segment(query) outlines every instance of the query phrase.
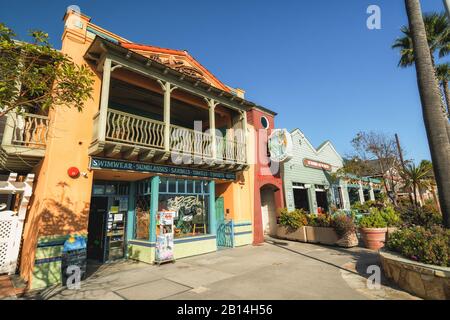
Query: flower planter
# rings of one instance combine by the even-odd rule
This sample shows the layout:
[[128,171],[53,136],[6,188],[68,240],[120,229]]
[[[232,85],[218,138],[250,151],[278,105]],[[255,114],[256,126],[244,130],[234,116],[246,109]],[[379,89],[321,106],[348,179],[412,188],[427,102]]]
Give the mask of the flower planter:
[[374,250],[378,250],[384,247],[386,240],[386,238],[387,228],[361,228],[360,230],[361,236],[365,245],[368,249]]
[[289,230],[289,228],[282,226],[279,225],[277,229],[277,236],[280,238],[290,240],[303,242],[307,242],[306,229],[306,227],[301,227],[298,229],[294,231]]
[[336,233],[333,228],[320,227],[316,227],[306,226],[306,233],[307,241],[310,243],[318,243],[328,245],[334,245],[339,239],[338,235]]
[[337,246],[347,248],[351,248],[357,246],[358,246],[359,242],[356,232],[347,232],[343,237],[339,239],[336,243]]
[[442,300],[450,300],[450,268],[426,264],[413,261],[393,252],[388,252],[383,249],[380,253],[380,260],[385,276],[404,290],[425,299]]

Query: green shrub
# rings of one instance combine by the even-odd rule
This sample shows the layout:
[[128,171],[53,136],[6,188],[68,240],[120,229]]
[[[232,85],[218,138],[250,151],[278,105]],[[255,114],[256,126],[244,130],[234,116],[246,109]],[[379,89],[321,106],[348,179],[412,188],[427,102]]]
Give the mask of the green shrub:
[[400,226],[402,221],[400,217],[400,214],[391,206],[389,206],[380,211],[380,212],[386,222],[388,227],[396,227]]
[[450,266],[450,230],[438,226],[434,226],[429,229],[419,226],[412,227],[406,228],[397,231],[388,237],[387,247],[392,250],[398,252],[406,257],[416,261],[446,267]]
[[407,206],[400,209],[400,215],[403,222],[405,226],[422,226],[426,228],[429,228],[433,226],[438,226],[442,224],[442,216],[440,212],[435,210],[431,210],[430,208],[426,207]]
[[359,221],[359,226],[362,228],[384,228],[388,226],[386,221],[383,215],[381,210],[374,208],[372,208],[369,214],[362,217]]
[[355,232],[356,228],[355,224],[352,218],[344,214],[338,214],[332,217],[331,225],[334,229],[340,238],[341,237],[342,237],[348,233]]
[[307,217],[307,225],[317,227],[331,227],[331,216],[327,214],[308,214]]
[[282,209],[280,213],[279,222],[279,224],[290,229],[294,231],[298,229],[303,226],[307,225],[308,220],[307,222],[306,214],[304,210],[298,209],[289,212],[287,209]]
[[370,201],[365,201],[363,204],[359,203],[359,202],[352,205],[350,209],[355,210],[359,212],[369,212],[371,208],[376,208],[380,209],[384,207],[384,204],[381,202],[374,201],[372,200],[368,200]]

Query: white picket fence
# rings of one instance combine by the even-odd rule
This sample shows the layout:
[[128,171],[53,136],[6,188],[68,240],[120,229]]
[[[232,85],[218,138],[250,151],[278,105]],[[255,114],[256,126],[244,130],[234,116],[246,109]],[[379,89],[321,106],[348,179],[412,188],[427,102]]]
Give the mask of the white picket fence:
[[17,211],[13,211],[9,210],[3,211],[8,206],[5,204],[0,204],[0,273],[14,274],[16,270],[19,255],[22,233],[28,205],[32,192],[34,175],[29,173],[23,182],[17,181],[17,173],[11,173],[7,181],[0,181],[0,194],[5,194],[10,195],[15,194],[20,197]]

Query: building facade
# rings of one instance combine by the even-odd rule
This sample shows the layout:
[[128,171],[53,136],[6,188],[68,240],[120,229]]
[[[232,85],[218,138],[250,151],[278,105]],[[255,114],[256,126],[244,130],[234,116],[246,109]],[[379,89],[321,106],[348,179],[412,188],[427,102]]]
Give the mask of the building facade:
[[288,210],[302,209],[310,213],[319,213],[330,212],[332,208],[345,210],[349,210],[353,204],[375,199],[375,191],[380,189],[380,181],[375,179],[363,178],[347,175],[343,178],[335,174],[339,169],[343,167],[343,160],[330,141],[323,142],[318,148],[314,147],[307,138],[298,128],[291,132],[293,147],[293,157],[282,165],[283,179],[285,194],[286,206]]
[[[94,73],[93,100],[87,101],[82,113],[75,108],[54,108],[43,118],[37,115],[29,116],[45,122],[45,141],[40,149],[31,149],[30,158],[34,161],[35,187],[25,225],[19,273],[32,289],[61,282],[61,258],[63,246],[68,238],[74,235],[86,238],[88,261],[103,262],[123,258],[129,258],[149,263],[155,262],[157,241],[160,230],[157,222],[159,214],[167,211],[174,212],[174,255],[176,259],[215,251],[219,248],[245,245],[262,241],[261,209],[283,207],[281,176],[268,175],[262,178],[261,169],[265,166],[254,153],[260,151],[257,130],[262,127],[261,116],[269,123],[262,130],[270,133],[274,125],[273,120],[275,113],[244,99],[244,92],[225,85],[186,52],[133,43],[92,23],[89,17],[68,10],[64,18],[65,25],[61,51],[71,57],[76,64],[88,66]],[[17,159],[11,156],[3,165],[21,166]],[[23,144],[15,147],[25,148],[29,145]],[[14,150],[7,149],[14,156]]]

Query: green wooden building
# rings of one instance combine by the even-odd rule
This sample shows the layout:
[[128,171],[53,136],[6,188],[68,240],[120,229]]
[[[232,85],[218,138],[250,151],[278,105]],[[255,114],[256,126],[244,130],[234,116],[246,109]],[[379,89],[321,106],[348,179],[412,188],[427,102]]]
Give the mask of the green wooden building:
[[375,199],[375,193],[379,191],[379,180],[368,178],[361,178],[354,176],[348,176],[344,179],[339,179],[333,178],[333,173],[343,166],[343,159],[330,141],[325,141],[316,149],[305,136],[301,130],[296,129],[291,132],[293,143],[293,157],[282,165],[282,171],[284,187],[285,201],[288,210],[303,209],[311,213],[329,212],[332,205],[339,209],[349,210],[351,205],[358,202],[363,203],[366,201]]

